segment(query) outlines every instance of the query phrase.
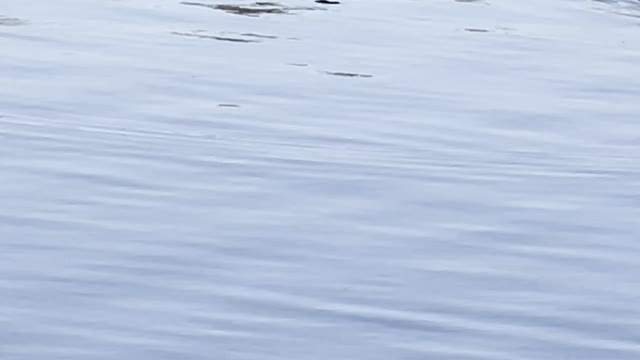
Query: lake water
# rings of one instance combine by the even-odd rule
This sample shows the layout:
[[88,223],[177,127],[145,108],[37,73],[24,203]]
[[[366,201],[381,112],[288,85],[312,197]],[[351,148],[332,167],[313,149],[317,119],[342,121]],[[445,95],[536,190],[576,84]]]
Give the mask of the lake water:
[[640,4],[635,1],[546,0],[531,1],[345,0],[336,5],[290,0],[280,4],[158,0],[8,0],[0,4],[0,354],[2,360],[176,359],[271,360],[406,359],[491,360],[640,359]]

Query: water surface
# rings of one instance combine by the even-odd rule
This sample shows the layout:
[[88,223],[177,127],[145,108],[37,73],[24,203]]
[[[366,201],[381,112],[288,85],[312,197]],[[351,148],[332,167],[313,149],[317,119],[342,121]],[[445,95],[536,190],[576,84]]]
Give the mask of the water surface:
[[636,359],[640,358],[639,209],[640,75],[640,6],[630,1],[541,0],[537,1],[345,1],[335,6],[301,0],[262,5],[249,2],[201,2],[197,5],[173,1],[23,0],[0,5],[0,199],[0,356],[3,360],[52,359],[263,359],[404,359],[497,360]]

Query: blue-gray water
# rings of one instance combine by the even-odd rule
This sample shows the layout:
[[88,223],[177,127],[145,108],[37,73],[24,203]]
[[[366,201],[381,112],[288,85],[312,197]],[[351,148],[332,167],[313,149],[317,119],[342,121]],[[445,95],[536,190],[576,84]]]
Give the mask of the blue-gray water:
[[237,14],[238,8],[201,6],[221,3],[182,4],[173,0],[6,0],[0,8],[0,360],[191,359],[253,360],[424,359],[467,360],[636,360],[640,358],[640,7],[635,1],[562,0],[458,2],[451,0],[345,0],[339,5],[319,5],[310,0],[289,0],[269,13]]

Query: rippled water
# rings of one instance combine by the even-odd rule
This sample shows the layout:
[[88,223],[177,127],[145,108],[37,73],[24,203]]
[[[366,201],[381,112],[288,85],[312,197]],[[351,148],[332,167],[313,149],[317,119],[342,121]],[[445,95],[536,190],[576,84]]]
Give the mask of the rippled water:
[[494,360],[640,359],[640,165],[640,42],[640,5],[634,1],[541,0],[537,1],[367,0],[325,5],[303,0],[274,4],[186,2],[163,0],[20,0],[0,4],[0,253],[0,359],[63,359],[400,359]]

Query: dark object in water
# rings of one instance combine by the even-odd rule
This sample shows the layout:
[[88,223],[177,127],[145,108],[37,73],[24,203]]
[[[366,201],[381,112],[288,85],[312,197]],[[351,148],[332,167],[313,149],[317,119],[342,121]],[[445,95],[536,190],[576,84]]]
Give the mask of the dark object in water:
[[224,11],[231,14],[248,16],[252,17],[256,17],[267,14],[291,14],[297,11],[302,11],[325,10],[323,7],[289,7],[276,2],[260,2],[260,1],[249,4],[240,5],[222,4],[208,4],[197,2],[186,2],[180,2],[184,5],[197,6]]
[[333,5],[340,4],[340,1],[326,0],[316,0],[315,2],[320,4],[324,4]]
[[352,77],[365,78],[369,78],[373,77],[373,75],[367,74],[351,73],[345,72],[337,72],[325,71],[323,72],[329,75],[331,75],[345,77]]
[[241,15],[245,15],[254,16],[262,14],[282,14],[287,12],[281,8],[273,7],[267,7],[269,6],[273,6],[273,3],[258,3],[260,2],[254,4],[260,7],[255,8],[251,7],[246,7],[235,5],[216,5],[215,8],[226,12]]
[[217,5],[213,4],[207,4],[195,2],[182,2],[181,4],[185,5],[198,6],[225,11],[225,12],[233,14],[249,16],[258,16],[262,14],[284,14],[288,12],[276,3],[268,2],[258,2],[247,5],[233,5],[221,4]]
[[490,31],[488,29],[476,28],[466,28],[463,30],[470,32],[476,32],[485,33]]

